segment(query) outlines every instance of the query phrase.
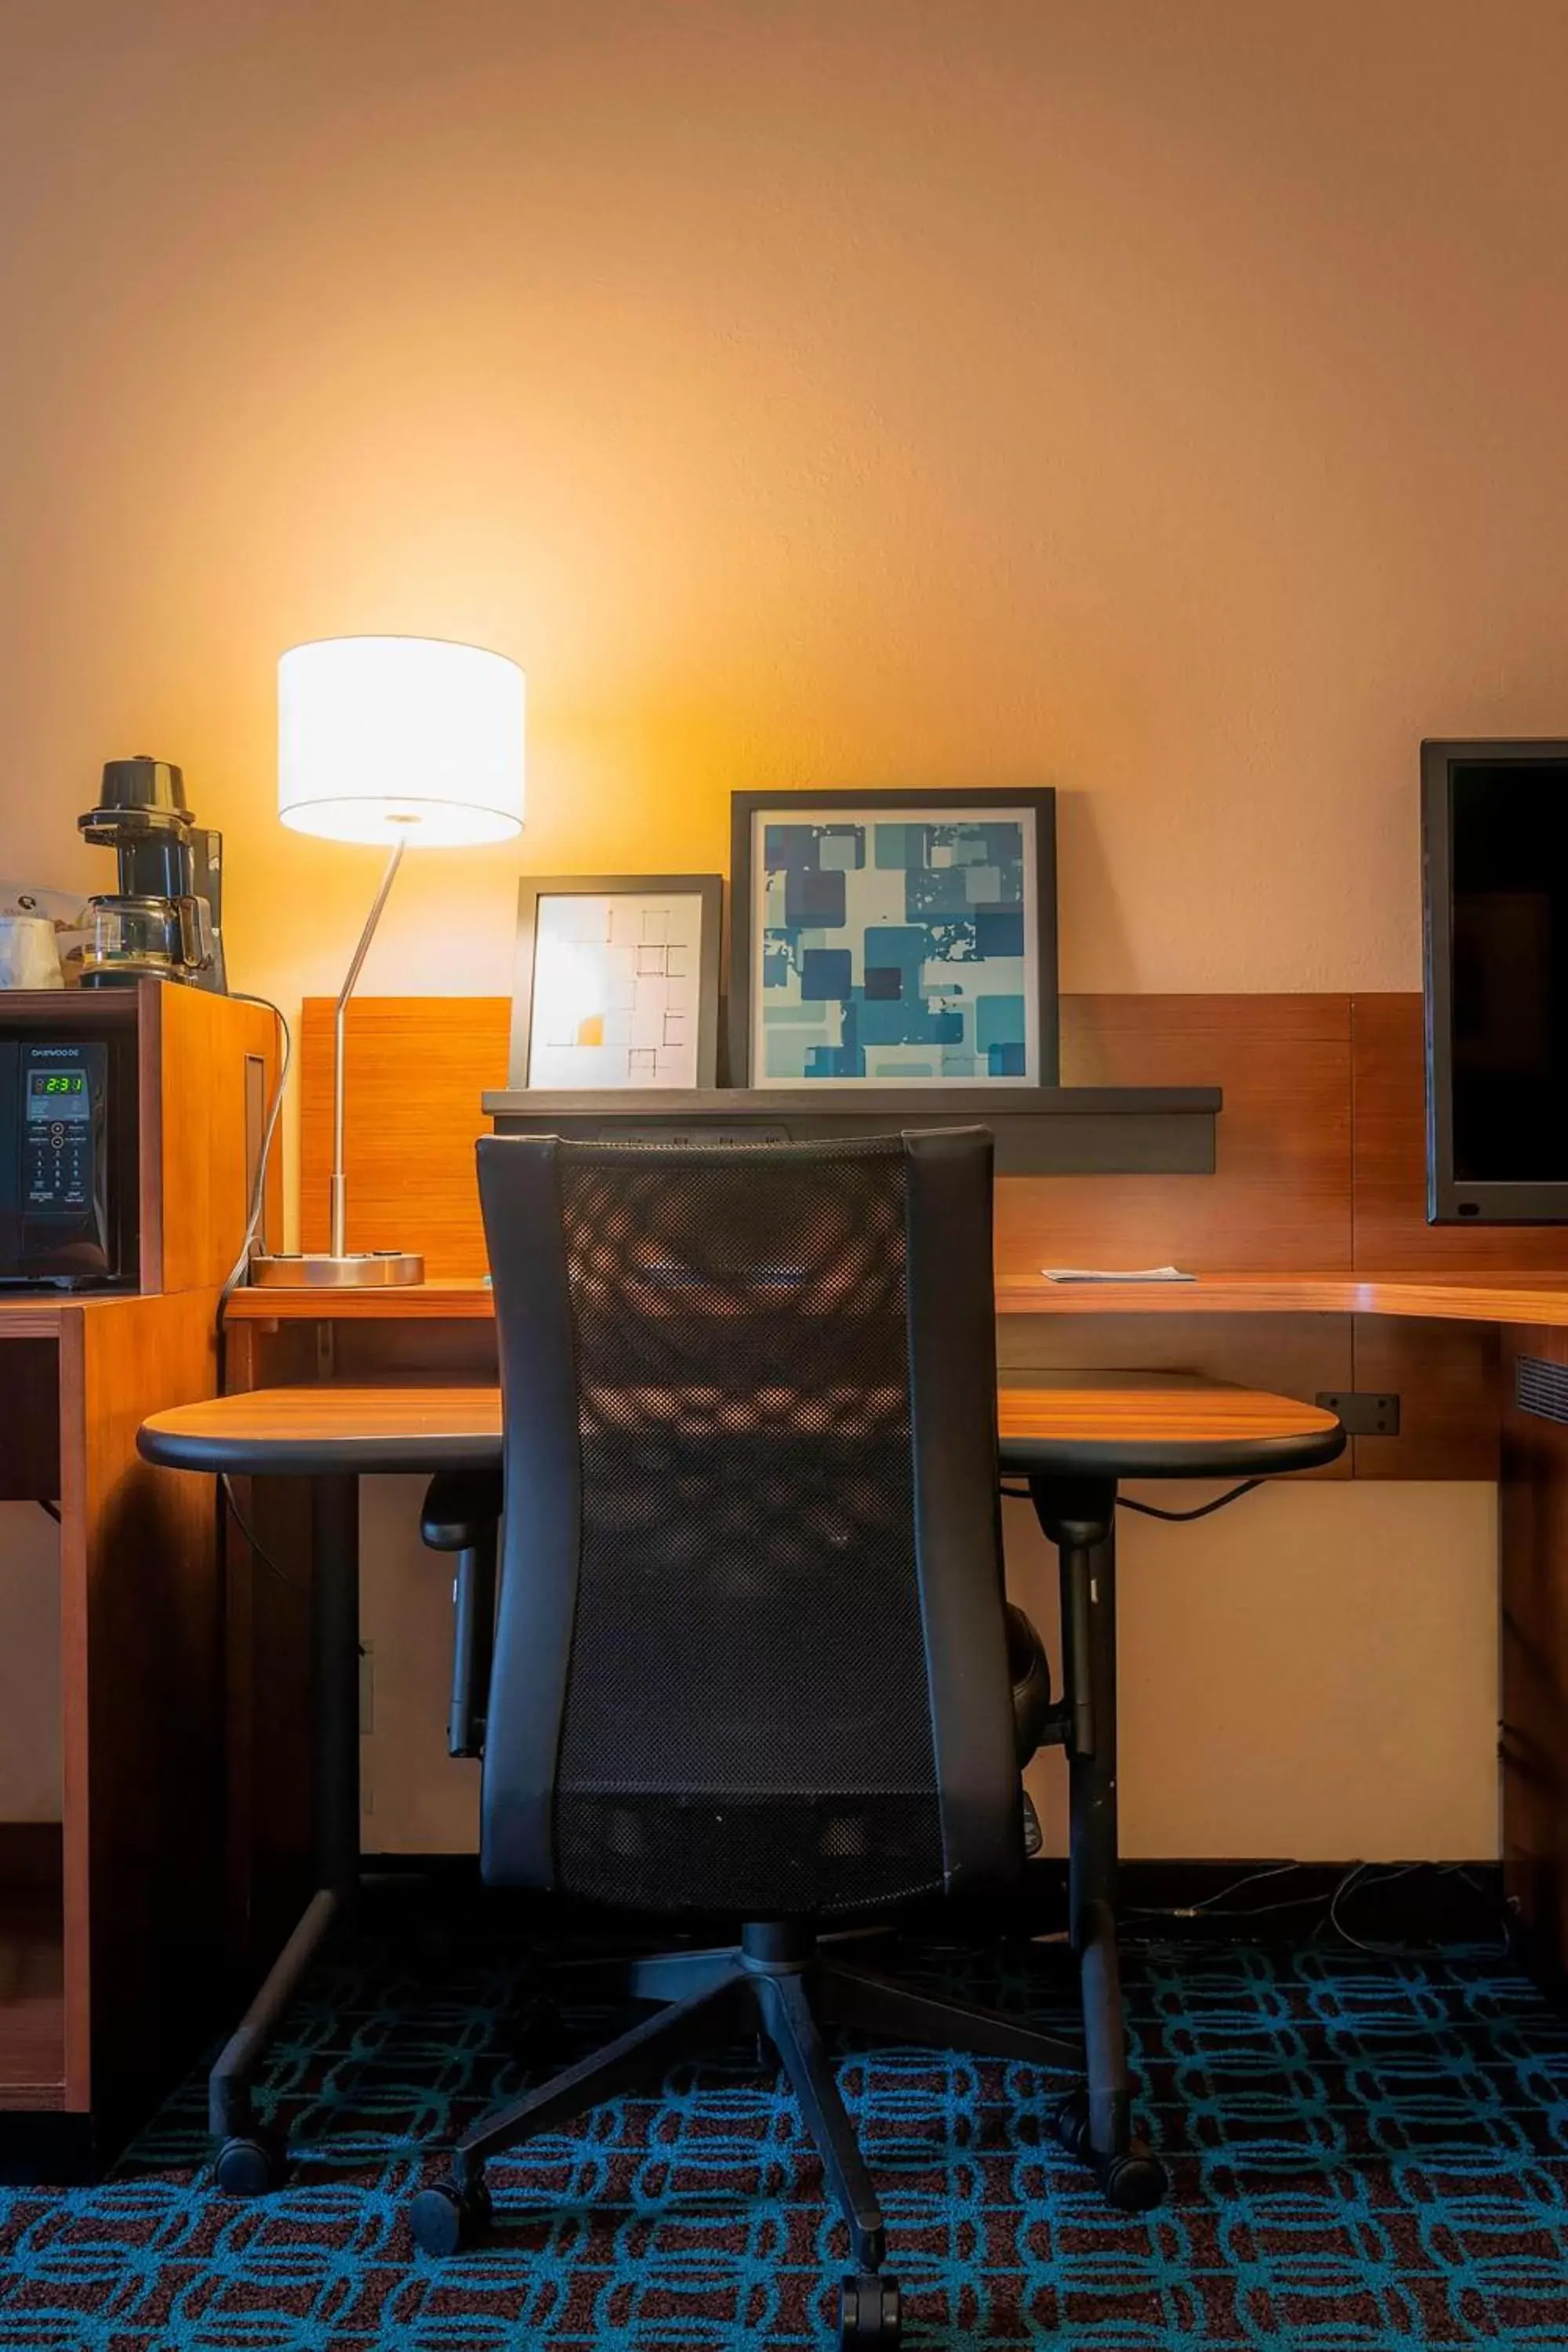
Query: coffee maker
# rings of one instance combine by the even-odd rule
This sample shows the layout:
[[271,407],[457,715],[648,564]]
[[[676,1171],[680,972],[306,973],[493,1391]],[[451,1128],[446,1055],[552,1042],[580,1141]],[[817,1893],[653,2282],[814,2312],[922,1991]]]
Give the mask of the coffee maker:
[[89,898],[82,979],[84,987],[125,984],[151,976],[226,992],[221,930],[221,834],[197,827],[186,805],[182,770],[170,763],[143,755],[104,764],[100,803],[78,820],[84,840],[117,851],[119,891]]

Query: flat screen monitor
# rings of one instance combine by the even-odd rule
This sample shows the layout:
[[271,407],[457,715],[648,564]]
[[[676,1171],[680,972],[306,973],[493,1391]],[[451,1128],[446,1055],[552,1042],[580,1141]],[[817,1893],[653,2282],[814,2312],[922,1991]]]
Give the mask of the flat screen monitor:
[[1428,1215],[1430,1223],[1568,1223],[1568,741],[1428,741],[1422,746],[1422,783]]

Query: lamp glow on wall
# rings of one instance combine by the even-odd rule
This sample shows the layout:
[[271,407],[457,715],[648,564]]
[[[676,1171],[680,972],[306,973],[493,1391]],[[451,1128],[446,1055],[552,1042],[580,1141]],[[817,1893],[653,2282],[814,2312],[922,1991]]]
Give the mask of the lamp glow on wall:
[[354,636],[307,643],[284,653],[279,664],[279,795],[281,822],[298,831],[339,840],[388,845],[388,862],[336,1002],[334,1036],[334,1124],[329,1252],[257,1258],[252,1280],[273,1285],[381,1286],[422,1280],[423,1258],[405,1251],[348,1252],[346,1241],[344,1019],[346,1008],[405,849],[498,843],[521,830],[523,810],[525,679],[518,665],[498,654],[445,641],[399,636]]

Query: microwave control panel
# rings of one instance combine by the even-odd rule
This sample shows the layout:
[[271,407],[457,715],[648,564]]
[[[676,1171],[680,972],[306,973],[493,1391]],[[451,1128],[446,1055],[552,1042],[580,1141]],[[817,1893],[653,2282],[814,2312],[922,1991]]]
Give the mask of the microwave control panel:
[[22,1060],[24,1160],[23,1193],[26,1217],[53,1214],[77,1221],[93,1207],[99,1141],[94,1130],[101,1122],[103,1046],[86,1045],[69,1049],[75,1059],[55,1059],[62,1048],[25,1048]]
[[94,1286],[124,1279],[121,1243],[111,1212],[111,1049],[107,1040],[60,1036],[58,1032],[46,1042],[21,1037],[0,1041],[0,1282],[4,1284]]

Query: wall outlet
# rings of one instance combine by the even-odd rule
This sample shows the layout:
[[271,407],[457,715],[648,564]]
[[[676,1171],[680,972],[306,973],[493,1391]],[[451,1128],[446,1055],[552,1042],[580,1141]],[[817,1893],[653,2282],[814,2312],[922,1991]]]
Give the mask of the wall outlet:
[[1335,1413],[1351,1437],[1397,1436],[1400,1433],[1400,1396],[1395,1392],[1351,1391],[1320,1392],[1315,1400],[1320,1408]]

